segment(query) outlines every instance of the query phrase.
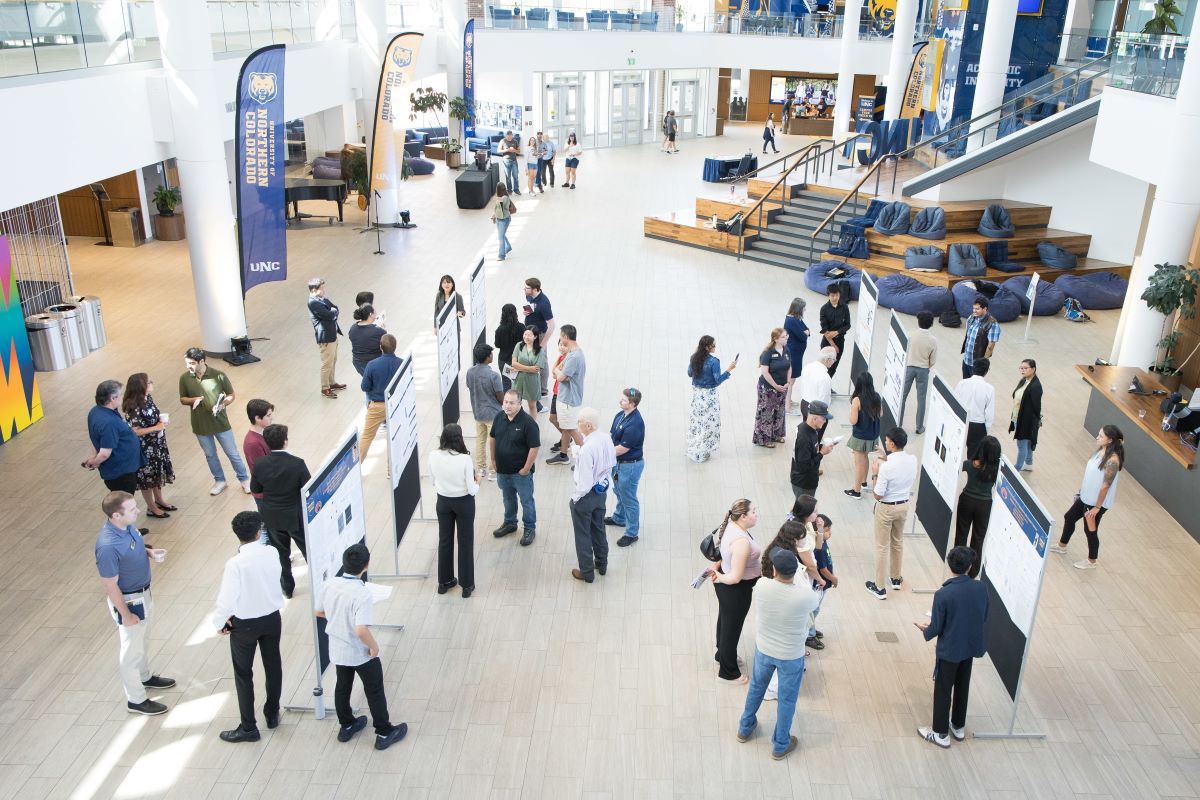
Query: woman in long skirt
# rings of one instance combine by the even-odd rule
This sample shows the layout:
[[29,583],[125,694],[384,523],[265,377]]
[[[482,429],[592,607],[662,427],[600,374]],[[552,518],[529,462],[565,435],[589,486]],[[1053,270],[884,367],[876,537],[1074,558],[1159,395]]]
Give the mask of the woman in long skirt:
[[687,457],[696,462],[705,462],[720,445],[721,413],[717,387],[730,377],[737,364],[736,358],[730,365],[727,371],[721,372],[719,359],[715,355],[715,341],[712,336],[706,335],[700,338],[697,349],[690,359],[688,374],[692,379],[693,391],[687,431]]
[[783,328],[774,328],[771,334],[771,340],[760,356],[760,375],[757,388],[757,406],[752,440],[755,445],[771,448],[785,441],[785,400],[790,382],[790,361],[786,351],[788,335]]

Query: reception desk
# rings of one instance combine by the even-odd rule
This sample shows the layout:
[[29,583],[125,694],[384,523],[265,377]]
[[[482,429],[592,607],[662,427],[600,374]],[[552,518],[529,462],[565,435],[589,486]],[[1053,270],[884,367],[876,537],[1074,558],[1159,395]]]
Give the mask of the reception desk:
[[1123,432],[1126,457],[1124,467],[1193,538],[1200,542],[1200,515],[1195,514],[1196,498],[1200,496],[1200,470],[1195,469],[1196,452],[1181,442],[1178,432],[1161,430],[1163,415],[1158,407],[1166,394],[1136,395],[1127,391],[1135,375],[1147,391],[1167,391],[1154,375],[1136,368],[1077,364],[1076,369],[1092,389],[1084,422],[1085,429],[1095,435],[1104,424],[1116,424]]

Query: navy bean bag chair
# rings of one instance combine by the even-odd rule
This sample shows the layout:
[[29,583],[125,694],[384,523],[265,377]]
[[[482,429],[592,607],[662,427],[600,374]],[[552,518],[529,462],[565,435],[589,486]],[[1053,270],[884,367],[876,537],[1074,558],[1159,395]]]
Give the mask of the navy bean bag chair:
[[928,311],[936,316],[948,311],[953,311],[955,307],[954,297],[948,288],[936,286],[929,286],[907,275],[891,274],[881,278],[877,283],[879,305],[907,314],[915,315],[922,311]]
[[1049,268],[1065,270],[1073,269],[1077,266],[1078,258],[1076,254],[1067,251],[1049,242],[1042,242],[1037,245],[1037,251],[1040,261]]
[[[1033,309],[1033,316],[1049,316],[1057,314],[1062,308],[1065,303],[1066,296],[1062,289],[1051,282],[1043,280],[1038,285],[1036,299]],[[1020,300],[1023,314],[1030,314],[1030,305],[1026,295],[1031,278],[1027,276],[1021,275],[1006,280],[1000,285],[1016,294]]]
[[434,165],[432,161],[420,158],[409,158],[405,157],[405,164],[411,169],[413,175],[428,175],[434,173]]
[[864,216],[854,217],[847,220],[847,224],[852,224],[864,228],[871,227],[875,222],[879,214],[888,203],[882,200],[872,199],[869,204]]
[[940,240],[946,237],[946,224],[944,211],[939,207],[929,207],[919,211],[912,221],[908,233],[912,236],[928,240]]
[[1007,238],[1015,235],[1015,227],[1008,212],[1000,204],[992,204],[985,209],[977,231],[982,235],[991,238]]
[[1104,309],[1114,309],[1122,307],[1128,287],[1128,281],[1116,274],[1103,272],[1093,272],[1081,274],[1070,274],[1059,276],[1053,283],[1062,290],[1066,297],[1072,297],[1079,301],[1085,310]]
[[900,235],[908,233],[910,227],[911,207],[902,201],[895,201],[885,206],[880,212],[874,224],[874,230],[878,233],[889,236]]
[[983,256],[975,245],[969,244],[952,244],[948,251],[948,270],[950,274],[962,277],[978,277],[985,275],[986,263]]
[[995,293],[990,297],[988,311],[998,322],[1009,322],[1018,318],[1022,311],[1021,297],[1008,288],[986,281],[963,281],[954,285],[952,291],[956,310],[960,317],[967,318],[972,315],[974,302],[977,296],[981,294],[987,295],[994,287]]
[[[844,281],[849,285],[851,302],[858,299],[862,271],[842,261],[832,260],[817,262],[808,266],[805,272],[805,284],[807,288],[821,295],[825,295],[830,284],[839,281]],[[828,275],[829,270],[839,268],[844,269],[846,274],[838,277]]]
[[908,247],[904,259],[905,268],[910,270],[941,271],[944,267],[944,254],[941,248],[933,246]]

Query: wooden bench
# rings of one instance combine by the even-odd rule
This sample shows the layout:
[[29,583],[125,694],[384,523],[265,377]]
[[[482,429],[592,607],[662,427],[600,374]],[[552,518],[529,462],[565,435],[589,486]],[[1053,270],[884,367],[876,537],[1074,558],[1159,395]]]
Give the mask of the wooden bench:
[[[711,227],[711,215],[706,218],[698,217],[692,209],[686,209],[664,215],[646,216],[644,220],[644,236],[737,255],[738,249],[738,237]],[[750,241],[757,237],[750,233],[745,238]]]

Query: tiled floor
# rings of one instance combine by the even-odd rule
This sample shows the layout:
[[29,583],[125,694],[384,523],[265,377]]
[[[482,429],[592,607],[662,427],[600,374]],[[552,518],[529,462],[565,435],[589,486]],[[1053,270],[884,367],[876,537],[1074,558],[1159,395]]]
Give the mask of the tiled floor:
[[[928,609],[929,597],[905,591],[880,604],[859,587],[871,570],[870,502],[841,495],[852,474],[845,452],[827,459],[820,500],[837,525],[832,545],[843,586],[829,596],[821,620],[828,648],[810,658],[795,725],[801,748],[784,763],[772,762],[765,736],[740,745],[733,736],[745,691],[717,685],[711,658],[716,606],[712,591],[688,585],[703,563],[696,544],[736,497],[751,497],[762,511],[761,533],[770,537],[789,507],[788,450],[753,448],[754,360],[795,295],[805,298],[814,325],[820,299],[803,289],[802,275],[642,238],[642,215],[687,206],[710,187],[699,182],[702,155],[735,152],[759,136],[753,125],[720,140],[684,141],[679,155],[663,155],[655,146],[585,153],[576,189],[519,197],[509,261],[488,264],[489,323],[531,274],[542,278],[559,323],[575,323],[588,359],[586,402],[611,415],[625,386],[642,389],[648,430],[643,541],[613,553],[609,574],[590,586],[573,581],[566,468],[537,468],[538,539],[530,549],[488,535],[501,515],[493,483],[479,494],[476,596],[436,595],[434,579],[403,581],[375,618],[407,627],[379,633],[393,716],[411,724],[409,739],[382,754],[366,738],[338,745],[333,721],[295,712],[258,744],[227,746],[215,734],[237,722],[228,647],[207,625],[223,562],[235,551],[227,520],[251,501],[231,490],[213,500],[200,448],[177,422],[168,432],[178,479],[167,495],[182,509],[167,522],[152,521],[153,541],[171,552],[154,577],[159,609],[152,636],[153,666],[180,684],[162,695],[172,712],[150,720],[126,714],[115,668],[117,647],[91,557],[103,487],[77,465],[87,450],[83,421],[97,381],[145,370],[158,380],[160,406],[179,411],[173,386],[197,329],[185,243],[155,243],[137,250],[99,249],[82,240],[70,244],[78,291],[103,297],[110,344],[66,372],[39,375],[47,418],[0,448],[0,491],[4,512],[0,644],[0,797],[289,797],[322,798],[526,797],[1063,798],[1193,796],[1200,790],[1200,636],[1195,581],[1200,555],[1194,542],[1127,476],[1105,525],[1101,570],[1082,573],[1055,557],[1048,568],[1017,727],[1049,734],[1045,741],[968,741],[944,753],[917,739],[914,729],[929,720],[933,650],[911,626]],[[457,211],[450,176],[441,169],[402,188],[420,228],[384,234],[385,256],[373,256],[374,236],[356,233],[357,210],[343,227],[315,224],[288,233],[291,280],[251,291],[246,306],[260,364],[228,370],[240,400],[266,396],[291,430],[291,449],[316,465],[361,413],[360,394],[349,389],[336,402],[320,397],[303,281],[320,273],[347,317],[354,292],[372,288],[401,344],[414,343],[423,448],[439,429],[431,305],[440,274],[462,275],[481,246],[495,252],[487,211]],[[1037,356],[1046,393],[1046,424],[1030,484],[1055,515],[1067,508],[1092,442],[1081,426],[1086,390],[1070,366],[1109,353],[1117,313],[1101,312],[1087,327],[1038,317],[1031,333],[1041,344],[1019,345],[1021,324],[1005,325],[993,371],[1003,420],[1020,358]],[[723,388],[724,445],[711,462],[697,466],[684,458],[688,355],[704,332],[714,334],[723,360],[741,351],[743,367]],[[304,582],[284,614],[285,701],[307,704],[314,684],[309,591]],[[390,513],[379,442],[366,461],[367,520],[377,564],[390,568]],[[968,727],[980,731],[1006,728],[1012,708],[988,660],[977,664]],[[435,526],[418,520],[398,553],[402,570],[421,572],[433,567]],[[905,575],[912,587],[934,587],[939,573],[931,545],[920,537],[907,540]],[[937,327],[946,372],[952,375],[961,332]],[[743,656],[753,653],[753,621],[742,640]],[[338,377],[353,375],[345,344]],[[766,705],[760,723],[773,725],[774,708]]]

